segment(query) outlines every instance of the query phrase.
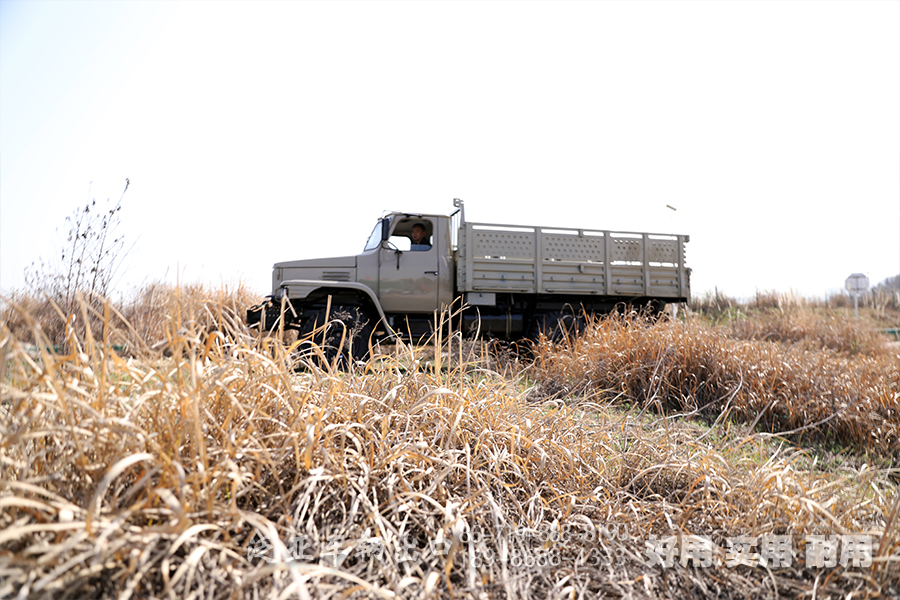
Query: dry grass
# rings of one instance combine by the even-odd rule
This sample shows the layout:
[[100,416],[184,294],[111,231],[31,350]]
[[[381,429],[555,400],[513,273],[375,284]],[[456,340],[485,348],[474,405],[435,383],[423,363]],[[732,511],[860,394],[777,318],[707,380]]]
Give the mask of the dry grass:
[[[848,293],[841,293],[829,296],[823,299],[807,298],[795,293],[761,292],[746,302],[715,292],[693,298],[690,305],[690,311],[713,323],[726,323],[733,319],[749,318],[754,321],[760,315],[777,313],[782,314],[829,315],[844,320],[849,320],[854,314],[854,300]],[[900,326],[900,289],[877,288],[859,297],[858,305],[860,317],[866,327],[877,328],[892,328]]]
[[[70,323],[53,299],[18,292],[0,302],[0,318],[19,341],[36,346],[39,338],[45,344],[67,351],[71,333],[83,338],[86,334],[84,323],[89,323],[90,335],[118,347],[120,353],[137,355],[149,349],[167,349],[176,337],[190,330],[196,330],[201,337],[222,327],[240,328],[246,308],[261,301],[261,296],[251,291],[242,283],[227,285],[212,289],[198,283],[176,286],[160,283],[151,283],[140,288],[130,299],[113,302],[103,298],[79,297],[81,310],[77,318]],[[39,325],[40,333],[36,334],[34,323]]]
[[883,354],[888,350],[885,346],[886,339],[878,331],[872,322],[867,319],[859,320],[850,318],[845,314],[811,311],[813,310],[792,310],[788,311],[765,311],[752,314],[751,318],[732,319],[728,324],[727,331],[730,337],[747,340],[773,341],[805,351],[815,352],[825,349],[852,356],[859,353],[875,357]]
[[[763,360],[764,354],[716,355],[769,343],[738,341],[696,324],[644,324],[627,319],[601,321],[565,352],[545,347],[530,372],[513,361],[471,359],[442,365],[442,352],[425,365],[413,348],[378,357],[345,373],[308,367],[298,374],[294,350],[273,339],[253,337],[223,298],[201,294],[192,308],[172,299],[156,316],[171,357],[145,342],[127,359],[108,347],[113,332],[130,340],[146,326],[106,325],[107,341],[69,327],[67,355],[46,352],[39,323],[21,315],[41,351],[35,358],[5,323],[0,334],[0,371],[3,375],[0,420],[0,597],[394,598],[795,597],[838,598],[855,591],[872,596],[898,593],[900,530],[893,470],[863,464],[822,471],[813,454],[741,431],[613,407],[604,390],[628,395],[632,402],[671,402],[673,388],[681,391],[681,401],[711,415],[710,399],[737,408],[740,389],[760,389],[777,374],[754,375],[749,365],[736,395],[726,360]],[[788,567],[647,567],[646,541],[650,535],[711,538],[723,558],[726,537],[775,534],[793,535],[796,555]],[[816,570],[803,565],[803,535],[858,532],[873,535],[876,558],[873,568]],[[290,552],[276,542],[303,539],[303,561],[248,559],[262,532],[275,544],[272,555],[283,560]],[[526,380],[578,386],[587,393],[562,400],[533,401]],[[710,373],[674,379],[669,360],[683,367],[689,359]],[[600,373],[631,372],[617,389],[596,378]],[[599,350],[606,336],[616,336],[617,352]],[[460,355],[460,340],[449,339],[447,357]],[[217,333],[210,335],[200,315],[213,315]],[[790,356],[771,351],[768,366]],[[827,360],[851,360],[832,351]]]
[[648,322],[633,314],[596,320],[584,335],[572,344],[544,345],[533,374],[546,392],[589,393],[602,400],[635,403],[645,410],[696,415],[718,422],[731,419],[770,433],[784,434],[796,442],[831,443],[893,457],[900,451],[900,351],[878,335],[861,332],[857,326],[837,324],[833,320],[817,321],[815,316],[784,317],[771,320],[733,322],[729,328],[708,327],[698,320]]

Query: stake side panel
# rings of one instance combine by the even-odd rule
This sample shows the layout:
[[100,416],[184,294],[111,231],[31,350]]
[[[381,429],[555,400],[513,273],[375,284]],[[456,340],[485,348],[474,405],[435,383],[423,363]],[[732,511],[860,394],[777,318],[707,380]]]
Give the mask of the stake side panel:
[[544,294],[565,294],[634,297],[652,297],[674,300],[689,297],[689,273],[684,264],[684,246],[688,236],[564,228],[523,227],[508,225],[466,222],[460,230],[457,275],[458,292],[510,292]]

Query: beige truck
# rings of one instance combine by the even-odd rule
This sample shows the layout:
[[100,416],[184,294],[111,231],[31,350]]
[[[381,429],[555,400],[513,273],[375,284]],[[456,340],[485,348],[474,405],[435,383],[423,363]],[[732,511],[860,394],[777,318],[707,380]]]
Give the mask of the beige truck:
[[268,330],[279,328],[300,330],[302,336],[322,333],[321,325],[328,322],[332,333],[321,340],[327,347],[343,337],[353,359],[365,358],[370,342],[391,337],[416,340],[433,333],[436,310],[464,307],[454,325],[456,331],[475,332],[507,340],[536,339],[542,334],[555,335],[564,327],[577,328],[587,313],[607,313],[625,305],[661,312],[667,303],[688,302],[690,295],[690,269],[685,266],[686,235],[616,232],[600,229],[527,226],[466,222],[463,202],[456,198],[451,215],[391,212],[379,218],[361,253],[353,256],[281,262],[274,265],[271,296],[262,304],[248,310],[247,323]]

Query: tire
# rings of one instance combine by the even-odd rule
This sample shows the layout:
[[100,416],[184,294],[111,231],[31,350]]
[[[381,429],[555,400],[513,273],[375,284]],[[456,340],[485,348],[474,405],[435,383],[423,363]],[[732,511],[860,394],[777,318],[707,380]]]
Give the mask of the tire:
[[372,321],[361,308],[353,306],[334,306],[327,316],[325,308],[317,311],[304,321],[298,339],[304,340],[300,347],[302,353],[309,360],[321,367],[337,363],[339,369],[346,369],[351,362],[366,361],[369,356],[369,344],[373,329]]
[[666,317],[666,302],[657,299],[653,299],[647,302],[646,309],[645,309],[648,316],[653,320],[658,320]]
[[528,329],[527,338],[533,344],[537,344],[542,337],[553,343],[559,343],[565,340],[570,341],[585,329],[585,321],[583,317],[576,317],[573,313],[552,312],[536,316],[532,321]]

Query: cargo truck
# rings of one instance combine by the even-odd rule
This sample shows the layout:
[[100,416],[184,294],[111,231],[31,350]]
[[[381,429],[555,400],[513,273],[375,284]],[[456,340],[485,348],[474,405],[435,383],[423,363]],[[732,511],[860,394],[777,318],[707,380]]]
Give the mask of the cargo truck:
[[434,333],[436,311],[456,306],[456,330],[507,340],[536,339],[543,334],[553,336],[578,327],[585,315],[607,313],[625,306],[661,313],[667,304],[690,301],[690,269],[685,266],[686,235],[467,222],[463,201],[454,199],[455,211],[448,215],[390,212],[379,218],[361,253],[351,256],[278,262],[273,268],[272,293],[265,302],[248,310],[247,323],[265,330],[297,329],[302,337],[317,334],[334,355],[338,341],[343,339],[342,352],[354,359],[365,359],[372,343],[387,339],[419,340]]

